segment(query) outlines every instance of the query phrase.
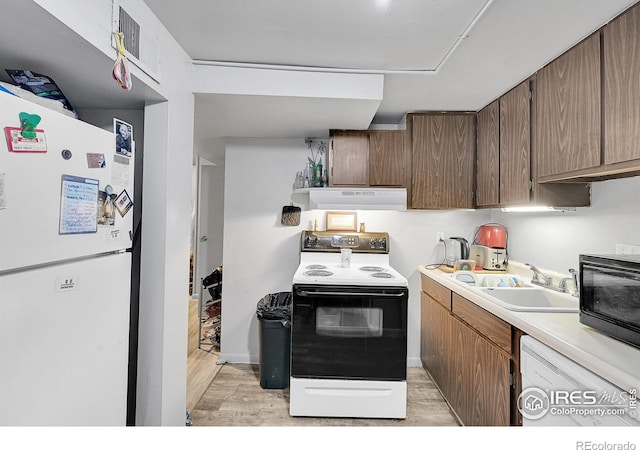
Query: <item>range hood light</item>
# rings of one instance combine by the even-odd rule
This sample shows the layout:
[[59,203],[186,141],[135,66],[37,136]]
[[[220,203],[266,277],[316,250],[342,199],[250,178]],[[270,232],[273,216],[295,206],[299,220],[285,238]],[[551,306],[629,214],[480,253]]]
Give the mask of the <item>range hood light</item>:
[[299,191],[308,192],[309,209],[332,210],[385,210],[406,211],[407,207],[407,190],[403,188],[310,188]]
[[519,207],[507,207],[501,208],[502,213],[503,212],[562,212],[574,211],[577,209],[574,207],[562,207],[540,206],[521,206]]

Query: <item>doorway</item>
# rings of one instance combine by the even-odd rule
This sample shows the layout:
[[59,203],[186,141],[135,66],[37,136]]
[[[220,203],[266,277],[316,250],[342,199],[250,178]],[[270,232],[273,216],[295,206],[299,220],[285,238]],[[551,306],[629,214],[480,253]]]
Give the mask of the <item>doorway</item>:
[[[222,272],[222,255],[224,212],[224,167],[215,164],[198,155],[193,166],[191,251],[192,255],[189,306],[189,323],[187,373],[187,410],[192,410],[219,369],[217,362],[220,349],[219,328],[219,318],[221,314],[221,295],[213,289],[209,289],[211,281],[207,281],[203,287],[202,280],[217,271]],[[218,323],[214,321],[218,314]]]
[[222,264],[222,256],[224,216],[224,167],[219,166],[201,157],[197,157],[196,165],[194,167],[194,204],[192,210],[192,250],[194,255],[193,286],[193,292],[192,297],[198,297],[201,285],[201,280]]

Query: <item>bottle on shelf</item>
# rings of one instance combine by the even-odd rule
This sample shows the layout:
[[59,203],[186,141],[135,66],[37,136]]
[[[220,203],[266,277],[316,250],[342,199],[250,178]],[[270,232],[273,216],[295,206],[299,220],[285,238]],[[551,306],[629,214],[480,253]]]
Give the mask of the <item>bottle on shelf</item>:
[[322,178],[323,174],[323,170],[322,161],[320,160],[316,166],[316,171],[317,169],[316,176],[314,177],[316,180],[316,184],[315,182],[316,187],[322,187],[323,185]]
[[309,163],[306,163],[303,176],[303,187],[306,188],[310,187],[309,174],[310,170]]

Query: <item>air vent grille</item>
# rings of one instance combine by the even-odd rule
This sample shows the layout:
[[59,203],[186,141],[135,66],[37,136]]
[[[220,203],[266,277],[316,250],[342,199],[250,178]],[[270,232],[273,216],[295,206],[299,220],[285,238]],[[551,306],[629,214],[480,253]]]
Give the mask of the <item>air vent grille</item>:
[[139,59],[140,57],[140,25],[136,22],[133,19],[121,6],[119,9],[119,32],[123,33],[125,48],[130,54]]

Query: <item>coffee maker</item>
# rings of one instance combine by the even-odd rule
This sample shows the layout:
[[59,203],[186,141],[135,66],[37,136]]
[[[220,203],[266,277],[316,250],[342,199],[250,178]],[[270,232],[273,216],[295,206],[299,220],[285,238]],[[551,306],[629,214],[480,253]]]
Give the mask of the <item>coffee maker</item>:
[[508,261],[507,242],[508,235],[506,227],[500,224],[490,223],[479,226],[475,233],[473,243],[470,247],[470,253],[469,258],[476,261],[477,266],[487,270],[502,271],[506,270]]

